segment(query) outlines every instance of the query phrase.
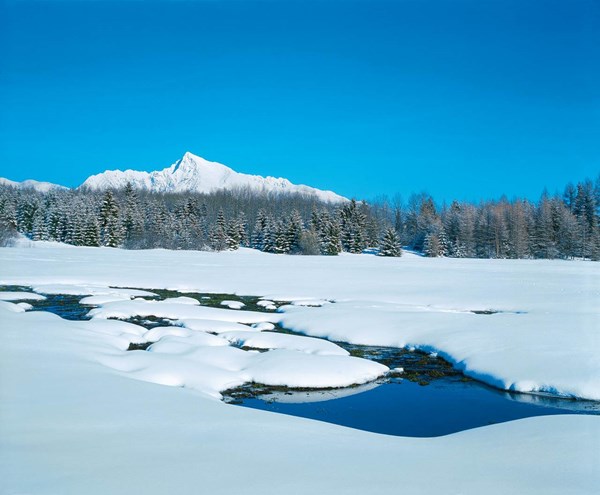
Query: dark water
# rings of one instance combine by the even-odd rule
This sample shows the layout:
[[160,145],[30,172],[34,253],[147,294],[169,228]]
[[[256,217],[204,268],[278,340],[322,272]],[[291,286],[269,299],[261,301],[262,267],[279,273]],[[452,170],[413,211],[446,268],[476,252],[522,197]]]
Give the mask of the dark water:
[[[336,398],[345,391],[301,392],[279,392],[263,395],[258,398],[243,398],[237,403],[242,406],[323,421],[372,432],[394,435],[416,437],[428,437],[439,436],[487,425],[535,416],[572,413],[579,414],[600,414],[600,404],[595,402],[545,398],[524,394],[511,394],[493,389],[474,381],[466,382],[450,378],[442,378],[423,386],[409,380],[393,379],[372,389],[357,387],[354,395]],[[354,392],[350,389],[345,392]]]
[[47,294],[45,300],[37,301],[28,301],[34,307],[32,311],[47,311],[58,315],[64,319],[71,320],[86,320],[90,318],[87,315],[91,307],[81,306],[79,302],[84,296],[77,295]]
[[[443,360],[437,357],[395,348],[353,345],[337,342],[353,355],[380,362],[391,368],[404,368],[404,373],[371,384],[343,389],[303,391],[250,384],[224,393],[225,400],[231,404],[313,419],[378,433],[415,437],[433,437],[497,423],[535,416],[559,414],[589,414],[600,415],[600,402],[571,400],[535,395],[503,392],[467,378]],[[49,311],[69,320],[85,320],[90,307],[78,304],[82,296],[48,295],[44,301],[28,301],[38,311]],[[196,297],[202,304],[218,307],[223,299],[242,300],[248,306],[244,309],[265,311],[255,303],[259,300],[250,296],[242,297],[226,294],[191,294],[186,296]],[[132,321],[146,327],[169,324],[169,320],[150,318],[133,318]],[[0,286],[0,291],[31,291],[30,287]],[[183,294],[173,291],[155,291],[161,298],[178,296]],[[293,333],[279,327],[278,332]],[[146,349],[142,346],[131,349]]]
[[[87,315],[90,308],[79,304],[79,301],[86,296],[76,295],[54,294],[44,294],[45,300],[22,300],[33,306],[32,311],[45,311],[50,312],[69,320],[86,320],[90,318]],[[32,292],[31,287],[22,286],[6,285],[0,287],[0,292]],[[21,301],[12,301],[16,303]]]

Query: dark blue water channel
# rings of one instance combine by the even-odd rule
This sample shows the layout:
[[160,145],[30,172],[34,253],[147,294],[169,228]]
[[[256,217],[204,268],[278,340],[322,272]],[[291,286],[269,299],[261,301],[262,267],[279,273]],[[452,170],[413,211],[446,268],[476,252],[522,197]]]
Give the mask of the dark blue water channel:
[[579,401],[503,392],[474,381],[465,382],[451,378],[440,378],[424,386],[406,379],[393,378],[369,390],[357,387],[355,395],[343,396],[343,391],[303,392],[279,392],[241,399],[238,403],[242,406],[313,419],[377,433],[414,437],[434,437],[492,424],[541,415],[568,414],[600,414],[600,403],[589,401]]
[[[317,420],[382,434],[416,437],[434,437],[483,426],[535,416],[561,414],[587,414],[600,415],[600,402],[565,399],[547,396],[504,392],[467,378],[440,358],[402,349],[353,345],[337,342],[353,355],[377,361],[391,368],[403,368],[405,372],[363,386],[326,390],[298,390],[251,384],[224,393],[225,401],[231,404]],[[33,310],[49,311],[70,320],[85,320],[90,307],[78,304],[82,296],[60,295],[48,295],[45,301],[28,301],[34,306]],[[251,310],[260,311],[265,310],[256,305],[257,298],[228,295],[184,294],[196,298],[203,304],[219,307],[222,299],[243,300]],[[139,318],[132,321],[150,328],[158,324],[169,324],[167,319],[159,323]],[[0,286],[0,291],[31,291],[28,287]],[[180,295],[171,291],[154,291],[162,298]],[[280,327],[277,331],[292,333]]]

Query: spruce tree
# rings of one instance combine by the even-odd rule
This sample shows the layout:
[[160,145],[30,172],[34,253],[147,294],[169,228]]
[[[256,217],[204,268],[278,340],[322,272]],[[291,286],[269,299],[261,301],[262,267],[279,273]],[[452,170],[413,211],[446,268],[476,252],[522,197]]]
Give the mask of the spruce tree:
[[340,229],[337,223],[333,221],[329,221],[324,227],[321,237],[321,253],[325,255],[334,256],[339,254],[342,250],[341,236]]
[[382,237],[379,249],[379,255],[389,257],[398,257],[402,255],[402,249],[401,249],[399,237],[394,228],[393,227],[386,228]]
[[121,226],[119,222],[119,209],[115,199],[111,191],[107,191],[103,198],[99,216],[99,223],[101,231],[101,239],[102,245],[110,247],[118,247],[122,241],[122,233]]

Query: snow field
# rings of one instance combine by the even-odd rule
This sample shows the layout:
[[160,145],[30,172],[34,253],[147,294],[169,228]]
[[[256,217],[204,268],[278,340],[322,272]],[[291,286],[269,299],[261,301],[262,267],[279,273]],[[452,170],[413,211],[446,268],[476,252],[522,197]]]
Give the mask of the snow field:
[[[425,494],[438,491],[467,494],[495,494],[518,493],[553,495],[595,494],[600,478],[597,450],[600,421],[597,417],[567,415],[535,418],[487,427],[438,438],[418,439],[378,435],[309,420],[226,405],[186,388],[165,387],[126,378],[147,365],[137,361],[157,352],[122,352],[129,341],[137,338],[144,329],[124,322],[99,319],[82,322],[66,321],[50,313],[18,311],[16,304],[0,303],[0,334],[2,338],[0,422],[0,477],[5,493],[117,495],[143,492],[151,495],[177,492],[184,495],[198,493],[225,494],[326,493],[365,494],[402,487],[404,493]],[[201,373],[194,362],[196,388],[225,387],[237,383],[239,372],[207,363]],[[155,379],[169,385],[181,385],[172,364],[154,367]],[[238,349],[219,345],[211,363],[225,366]],[[189,362],[178,360],[180,374],[189,373]],[[113,360],[113,370],[100,363]],[[270,372],[256,365],[256,373]],[[174,354],[164,354],[164,359],[171,361]],[[120,365],[123,373],[113,371]]]
[[[500,386],[592,397],[598,389],[600,271],[597,264],[559,261],[430,260],[409,255],[392,261],[370,256],[308,257],[272,256],[245,250],[233,253],[170,252],[161,250],[140,252],[87,248],[58,248],[44,244],[44,250],[22,248],[0,249],[0,282],[65,293],[64,283],[77,295],[114,297],[91,302],[100,305],[91,321],[71,322],[45,312],[29,312],[15,304],[0,300],[0,377],[0,478],[7,493],[64,494],[196,494],[200,491],[214,494],[327,493],[364,494],[401,488],[407,494],[427,494],[439,491],[467,494],[595,494],[600,483],[600,418],[570,415],[532,418],[430,439],[388,437],[298,418],[225,405],[217,400],[220,391],[252,379],[266,381],[308,379],[314,384],[322,375],[335,382],[343,359],[357,379],[375,373],[345,356],[316,354],[283,349],[261,353],[231,348],[226,332],[235,332],[235,338],[265,338],[258,332],[277,322],[309,334],[363,343],[406,345],[440,354],[481,379]],[[162,288],[262,296],[264,300],[336,300],[317,309],[289,305],[279,313],[257,313],[168,302],[127,300],[150,296],[108,286]],[[138,325],[106,319],[114,313],[123,318],[156,312],[182,326],[160,327],[147,331]],[[154,342],[149,351],[125,351],[131,342]],[[493,315],[475,315],[469,310],[502,310]],[[297,369],[312,369],[318,376]]]
[[[437,352],[470,375],[497,387],[524,392],[543,392],[589,399],[600,399],[600,343],[597,330],[600,326],[600,267],[598,263],[571,261],[521,260],[426,259],[409,253],[399,259],[386,259],[365,255],[344,255],[336,257],[276,256],[245,249],[234,252],[217,253],[155,250],[147,251],[127,251],[103,248],[80,248],[58,249],[39,243],[45,249],[9,248],[0,250],[1,284],[34,285],[38,292],[57,293],[69,292],[90,295],[113,294],[147,298],[152,292],[106,288],[110,286],[181,289],[187,291],[260,295],[264,301],[338,301],[319,308],[305,308],[288,304],[276,313],[259,313],[153,301],[113,301],[93,310],[93,316],[127,318],[136,313],[179,319],[177,324],[200,330],[207,330],[206,320],[223,320],[218,331],[245,331],[246,324],[279,323],[301,333],[364,344],[408,346],[428,352]],[[496,310],[498,314],[472,314],[473,310]]]

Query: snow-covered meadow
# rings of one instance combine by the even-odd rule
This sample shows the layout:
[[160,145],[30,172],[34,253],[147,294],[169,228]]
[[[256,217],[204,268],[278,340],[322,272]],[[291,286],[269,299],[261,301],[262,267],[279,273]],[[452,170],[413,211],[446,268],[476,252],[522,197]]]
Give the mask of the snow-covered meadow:
[[[33,301],[36,296],[5,293],[0,312],[3,342],[0,366],[0,476],[7,493],[234,493],[307,493],[370,493],[402,488],[408,493],[427,493],[442,489],[451,493],[593,493],[600,483],[600,420],[596,417],[570,415],[532,418],[429,439],[400,438],[372,434],[328,424],[226,405],[218,400],[221,391],[248,381],[302,387],[342,386],[367,382],[388,371],[380,364],[352,357],[334,343],[312,338],[261,332],[276,323],[308,335],[368,345],[407,346],[438,353],[468,374],[500,388],[600,400],[600,265],[591,262],[428,259],[408,254],[397,260],[365,255],[330,257],[275,256],[248,250],[217,253],[174,251],[127,251],[104,248],[68,248],[38,243],[0,250],[0,284],[30,286],[39,294],[79,294],[91,309],[92,321],[70,322],[48,313],[26,311],[27,306],[8,301]],[[293,301],[276,311],[256,313],[228,300],[222,309],[202,306],[193,298],[181,297],[160,301],[142,300],[156,289],[260,296],[268,309]],[[175,320],[178,326],[147,329],[107,317],[154,316]],[[150,352],[125,352],[131,342],[153,342]],[[274,350],[264,353],[241,350],[228,344]]]

